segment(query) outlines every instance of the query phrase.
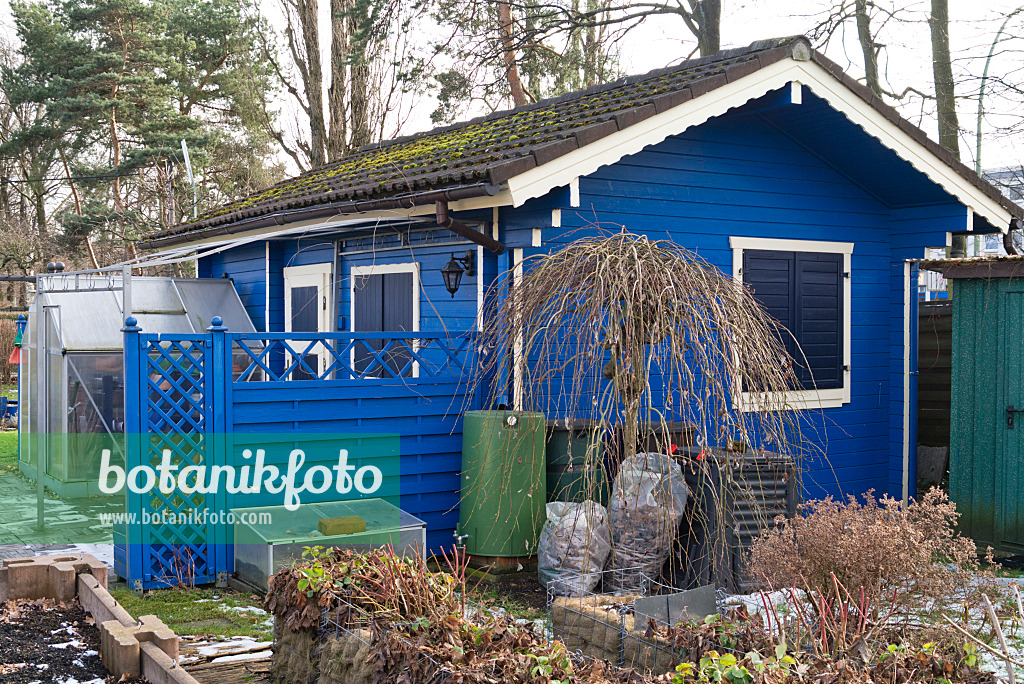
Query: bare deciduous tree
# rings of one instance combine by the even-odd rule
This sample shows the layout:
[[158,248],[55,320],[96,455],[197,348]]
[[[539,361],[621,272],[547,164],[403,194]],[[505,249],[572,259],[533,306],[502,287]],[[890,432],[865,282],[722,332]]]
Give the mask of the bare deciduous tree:
[[952,66],[949,37],[949,17],[948,0],[931,0],[931,10],[929,21],[931,36],[933,74],[937,106],[939,142],[959,160],[959,127],[956,109],[955,88]]
[[[352,150],[381,139],[390,123],[396,133],[409,107],[403,107],[402,96],[422,89],[423,60],[415,53],[413,22],[424,11],[420,4],[409,5],[398,0],[329,0],[329,56],[326,61],[322,52],[319,12],[321,0],[280,0],[280,7],[285,17],[284,35],[287,48],[279,51],[271,35],[265,36],[265,53],[272,62],[292,106],[298,110],[300,120],[293,130],[285,130],[270,116],[263,121],[270,135],[303,171],[340,158]],[[330,78],[325,98],[325,65]]]

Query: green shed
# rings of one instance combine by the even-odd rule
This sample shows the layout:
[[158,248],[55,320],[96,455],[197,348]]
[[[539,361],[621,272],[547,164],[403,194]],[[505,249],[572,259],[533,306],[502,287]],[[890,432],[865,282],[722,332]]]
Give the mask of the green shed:
[[962,517],[959,522],[961,530],[985,547],[1014,552],[1024,551],[1024,377],[1024,256],[994,256],[990,257],[924,261],[920,268],[937,271],[947,279],[952,303],[952,359],[949,493]]

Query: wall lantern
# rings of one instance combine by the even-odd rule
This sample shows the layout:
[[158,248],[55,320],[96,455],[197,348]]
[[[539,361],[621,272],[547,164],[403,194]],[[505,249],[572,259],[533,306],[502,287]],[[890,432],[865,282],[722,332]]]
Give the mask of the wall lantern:
[[446,289],[450,293],[453,299],[460,286],[463,275],[473,276],[475,273],[475,251],[471,249],[465,252],[464,256],[456,258],[452,252],[450,261],[441,269],[442,275]]

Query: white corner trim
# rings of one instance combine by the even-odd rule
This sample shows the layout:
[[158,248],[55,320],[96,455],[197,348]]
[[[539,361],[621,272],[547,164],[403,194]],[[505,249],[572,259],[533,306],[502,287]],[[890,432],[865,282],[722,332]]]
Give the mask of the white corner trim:
[[[837,408],[851,402],[851,380],[852,298],[851,287],[852,275],[851,262],[855,243],[808,240],[759,238],[730,236],[730,246],[733,251],[733,278],[740,285],[743,281],[742,275],[743,249],[830,253],[843,254],[843,271],[851,274],[843,289],[843,363],[845,367],[843,374],[843,387],[824,390],[800,390],[785,393],[785,409],[812,409]],[[764,394],[741,391],[736,401],[737,407],[741,412],[753,412],[766,409],[778,410],[780,406],[780,397],[767,398]]]
[[[265,304],[264,308],[265,324],[265,332],[270,332],[270,300],[271,296],[270,289],[270,241],[265,241],[265,267],[264,294]],[[198,268],[195,275],[198,277]]]
[[570,207],[580,207],[580,201],[579,175],[575,175],[569,182],[570,196]]
[[484,313],[484,280],[483,275],[484,253],[484,248],[478,245],[476,249],[476,271],[477,275],[476,282],[476,302],[477,306],[476,321],[476,330],[478,331],[482,328]]
[[976,188],[933,153],[897,126],[813,61],[785,59],[617,132],[509,179],[508,186],[513,206],[518,207],[529,199],[542,196],[554,188],[570,184],[576,179],[661,141],[766,94],[798,82],[823,99],[830,105],[963,203],[1004,232],[1012,216],[1008,210]]
[[795,80],[790,82],[789,86],[790,88],[790,103],[797,105],[802,104],[802,85],[800,81]]
[[911,293],[911,263],[907,260],[904,264],[903,341],[903,374],[902,449],[903,470],[902,477],[902,503],[907,504],[909,499],[910,477],[910,432],[911,408],[910,404],[911,392],[911,314],[912,310]]
[[552,227],[561,227],[561,209],[553,209],[552,212],[552,216],[551,221]]

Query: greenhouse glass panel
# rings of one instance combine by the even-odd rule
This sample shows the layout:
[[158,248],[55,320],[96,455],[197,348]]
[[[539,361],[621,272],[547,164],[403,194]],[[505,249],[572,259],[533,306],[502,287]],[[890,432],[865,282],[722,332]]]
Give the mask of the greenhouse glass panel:
[[65,481],[94,481],[98,479],[102,453],[105,448],[111,451],[111,462],[123,467],[124,457],[120,441],[114,438],[124,430],[124,369],[122,355],[114,353],[69,353],[67,357],[68,371],[68,395],[67,414],[68,418],[67,443],[68,462]]
[[197,332],[205,331],[209,327],[214,316],[220,316],[225,326],[232,332],[256,332],[231,280],[195,280],[177,279],[175,285],[191,321]]
[[76,350],[117,350],[123,348],[123,335],[119,330],[124,326],[119,301],[111,291],[88,291],[86,292],[49,292],[45,293],[47,304],[59,306],[62,340],[65,348]]
[[[31,480],[36,478],[39,460],[50,477],[45,485],[65,497],[100,495],[98,475],[104,449],[110,448],[112,463],[123,465],[124,399],[124,294],[131,293],[128,314],[135,317],[144,333],[189,334],[205,332],[215,314],[221,316],[230,331],[256,332],[230,280],[145,277],[123,277],[121,269],[103,274],[64,273],[39,276],[22,348],[19,467]],[[46,321],[42,351],[36,321]]]
[[47,394],[46,402],[47,412],[43,437],[46,441],[45,448],[47,457],[44,462],[46,474],[63,481],[66,470],[65,442],[62,438],[66,431],[65,414],[66,399],[64,390],[65,362],[57,326],[58,313],[55,309],[46,308],[45,317],[47,324],[46,346],[44,374]]

